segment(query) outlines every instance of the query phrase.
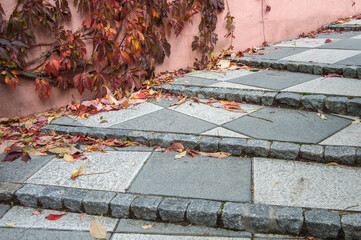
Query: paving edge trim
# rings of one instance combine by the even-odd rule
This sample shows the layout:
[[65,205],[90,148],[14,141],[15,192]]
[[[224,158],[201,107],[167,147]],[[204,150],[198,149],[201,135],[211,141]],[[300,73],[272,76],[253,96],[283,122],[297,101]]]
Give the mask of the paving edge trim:
[[205,152],[227,152],[237,156],[270,158],[286,160],[293,160],[308,161],[317,163],[329,163],[334,162],[351,166],[357,166],[361,165],[361,147],[345,146],[339,146],[312,144],[307,144],[253,139],[203,136],[197,136],[186,134],[160,133],[114,129],[68,126],[50,124],[41,128],[42,132],[49,133],[53,131],[59,134],[68,134],[76,136],[80,134],[103,139],[119,139],[126,141],[136,142],[148,146],[158,146],[166,148],[176,142],[182,143],[185,148],[204,151]]
[[328,25],[327,27],[331,29],[333,29],[337,31],[361,31],[361,26],[358,24],[347,24],[347,22],[343,24],[336,24]]
[[256,67],[272,68],[275,69],[286,70],[292,72],[297,72],[313,74],[319,75],[338,74],[348,78],[361,78],[361,66],[350,65],[338,64],[332,64],[312,62],[286,61],[288,60],[276,60],[264,58],[240,57],[242,58],[237,58],[232,60],[233,62],[240,63],[251,66]]
[[195,97],[207,99],[212,97],[218,100],[222,100],[260,104],[267,106],[273,106],[277,107],[279,106],[297,109],[301,108],[314,111],[321,110],[326,113],[344,114],[361,117],[361,97],[356,97],[316,94],[302,94],[290,92],[286,92],[255,90],[243,90],[208,87],[195,87],[197,86],[186,87],[186,85],[164,85],[162,86],[153,86],[152,88],[156,90],[162,90],[162,91],[177,95],[182,95],[190,97]]
[[286,234],[338,239],[355,239],[361,235],[361,214],[349,211],[336,211],[294,207],[277,206],[236,202],[226,202],[207,200],[170,197],[101,191],[87,190],[54,186],[47,186],[28,184],[19,184],[4,182],[0,182],[0,202],[19,204],[28,207],[53,209],[95,215],[101,215],[120,218],[177,223],[185,223],[255,233]]

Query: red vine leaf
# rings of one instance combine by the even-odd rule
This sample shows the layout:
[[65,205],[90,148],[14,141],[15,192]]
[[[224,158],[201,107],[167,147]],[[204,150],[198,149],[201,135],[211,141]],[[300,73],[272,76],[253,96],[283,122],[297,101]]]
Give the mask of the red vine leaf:
[[53,221],[57,220],[61,218],[65,215],[67,214],[50,214],[45,218],[48,220]]

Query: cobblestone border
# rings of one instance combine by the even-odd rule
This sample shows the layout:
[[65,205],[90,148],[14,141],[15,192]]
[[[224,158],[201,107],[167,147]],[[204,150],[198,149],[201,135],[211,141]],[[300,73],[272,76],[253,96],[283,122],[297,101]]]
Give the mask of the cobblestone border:
[[65,126],[50,124],[40,129],[44,132],[56,131],[59,134],[67,134],[76,135],[79,133],[95,137],[107,139],[112,138],[120,139],[124,141],[131,141],[150,146],[158,145],[162,147],[167,147],[176,142],[181,142],[186,148],[210,152],[219,152],[217,151],[228,152],[237,155],[253,157],[267,157],[279,159],[296,160],[304,160],[314,162],[334,162],[352,166],[361,165],[361,148],[349,146],[337,146],[313,144],[304,144],[288,142],[273,141],[257,139],[231,138],[223,137],[197,136],[186,134],[156,133],[152,132],[134,131],[116,129],[94,128],[87,127]]
[[338,31],[361,31],[361,26],[357,24],[349,24],[345,23],[347,24],[339,24],[329,25],[328,28]]
[[310,63],[306,62],[288,61],[284,60],[273,60],[269,59],[245,57],[241,57],[233,60],[235,62],[244,64],[255,67],[261,67],[285,70],[292,72],[299,72],[319,75],[338,74],[342,75],[348,78],[361,78],[361,66],[346,65],[338,64],[334,64],[318,63],[314,62]]
[[224,100],[240,102],[244,102],[264,105],[265,106],[279,106],[293,108],[301,108],[314,111],[321,110],[327,113],[344,114],[352,116],[361,116],[361,97],[353,97],[355,98],[340,96],[316,94],[309,94],[305,95],[297,93],[287,92],[271,91],[247,90],[229,89],[210,87],[186,87],[183,85],[166,85],[162,86],[153,86],[153,89],[160,90],[177,95],[183,95],[193,97],[205,98],[207,99],[212,97],[219,100]]
[[[82,212],[90,214],[104,215],[116,218],[127,218],[177,223],[186,223],[256,233],[285,234],[307,236],[312,236],[320,238],[343,239],[359,239],[361,235],[361,214],[351,212],[310,209],[295,207],[288,207],[236,202],[225,202],[195,199],[175,198],[160,196],[151,196],[135,194],[100,191],[91,191],[68,188],[27,184],[19,189],[13,189],[12,183],[2,183],[7,196],[24,206],[37,208],[38,207],[69,211]],[[1,195],[0,202],[8,202],[9,200]],[[73,194],[79,191],[83,194]]]

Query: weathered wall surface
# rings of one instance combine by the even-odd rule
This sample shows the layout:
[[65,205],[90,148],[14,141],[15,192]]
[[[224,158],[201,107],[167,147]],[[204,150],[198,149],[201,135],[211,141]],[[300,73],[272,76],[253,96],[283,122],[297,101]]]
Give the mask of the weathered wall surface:
[[[250,0],[228,0],[230,9],[232,14],[235,18],[236,27],[235,34],[236,38],[233,43],[235,52],[251,47],[259,46],[265,41],[271,43],[290,38],[296,37],[303,32],[308,32],[317,29],[326,23],[334,21],[339,18],[354,15],[361,13],[361,3],[356,1],[356,3],[353,7],[354,0]],[[34,91],[32,81],[21,81],[14,92],[10,87],[0,84],[0,117],[25,116],[37,112],[44,111],[53,107],[59,107],[68,104],[74,99],[80,99],[88,97],[90,95],[82,96],[74,89],[68,91],[64,91],[57,89],[53,89],[50,101],[40,100]],[[199,17],[195,17],[192,25],[187,26],[178,38],[171,37],[170,42],[172,46],[170,58],[166,59],[163,65],[157,67],[157,71],[175,70],[183,67],[192,66],[196,53],[191,51],[191,44],[194,36],[198,34],[198,29]],[[218,18],[217,32],[219,36],[217,51],[228,47],[231,40],[222,38],[226,34],[224,18],[227,12],[225,11]],[[70,27],[76,30],[80,25],[82,21],[81,16],[77,15],[77,11],[73,9],[73,20]],[[16,1],[10,1],[0,0],[7,14],[11,13],[16,4]],[[270,11],[266,12],[266,5],[271,7]],[[38,52],[33,52],[32,55],[36,56]],[[46,49],[38,49],[43,52]]]

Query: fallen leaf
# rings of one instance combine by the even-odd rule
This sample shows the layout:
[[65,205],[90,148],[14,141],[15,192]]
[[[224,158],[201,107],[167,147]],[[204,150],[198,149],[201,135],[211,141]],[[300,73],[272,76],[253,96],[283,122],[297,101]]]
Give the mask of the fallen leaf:
[[35,149],[30,149],[32,150],[28,151],[28,154],[31,156],[44,156],[49,154],[45,153],[45,150]]
[[98,123],[100,124],[109,122],[106,120],[102,120],[102,121]]
[[225,60],[223,59],[219,61],[217,65],[222,69],[225,69],[229,67],[231,62],[229,61],[231,60]]
[[148,229],[152,228],[152,225],[145,225],[141,227],[144,229]]
[[188,98],[186,97],[185,97],[181,99],[177,102],[170,105],[170,107],[183,104],[186,100]]
[[72,155],[66,153],[65,155],[64,153],[64,158],[63,156],[64,161],[73,163],[77,161],[76,160]]
[[125,108],[128,108],[130,105],[128,101],[123,101],[121,105]]
[[6,226],[11,226],[11,227],[16,225],[18,223],[12,222],[10,223],[6,223]]
[[227,106],[240,106],[240,103],[237,103],[233,101],[220,101],[221,104]]
[[136,94],[134,97],[134,99],[145,99],[147,97],[145,93],[138,93],[140,94]]
[[360,119],[359,118],[355,120],[351,123],[354,124],[360,124]]
[[35,211],[31,213],[34,215],[40,215],[42,213],[38,211]]
[[199,152],[200,155],[212,157],[219,158],[225,158],[231,156],[229,155],[233,155],[231,153],[223,152],[209,153],[211,152]]
[[340,165],[334,162],[329,163],[325,164],[325,166],[338,166]]
[[47,121],[48,125],[49,124],[56,118],[54,117],[49,117]]
[[176,151],[181,152],[185,149],[182,143],[176,142],[177,143],[173,143],[172,145],[167,148],[167,151]]
[[45,217],[47,220],[54,221],[59,219],[66,215],[67,214],[50,214],[46,217]]
[[326,38],[325,43],[331,43],[333,41],[331,39],[327,39]]
[[325,120],[327,120],[327,117],[323,114],[318,113],[317,115],[322,119]]
[[71,145],[58,145],[60,146],[56,146],[48,148],[48,151],[54,153],[60,154],[64,154],[66,153],[72,155],[76,154],[76,153],[80,152],[80,150]]
[[71,176],[71,180],[75,180],[76,177],[77,179],[77,177],[85,174],[85,168],[84,166],[80,166],[79,169],[75,170]]
[[106,227],[97,222],[93,219],[90,226],[90,233],[94,238],[101,239],[106,239],[107,230]]
[[186,156],[187,152],[188,151],[184,151],[180,153],[176,155],[175,155],[174,159],[180,159]]
[[1,143],[0,148],[0,154],[3,154],[1,153],[5,152],[6,149],[13,145],[16,141],[14,140],[5,140]]

